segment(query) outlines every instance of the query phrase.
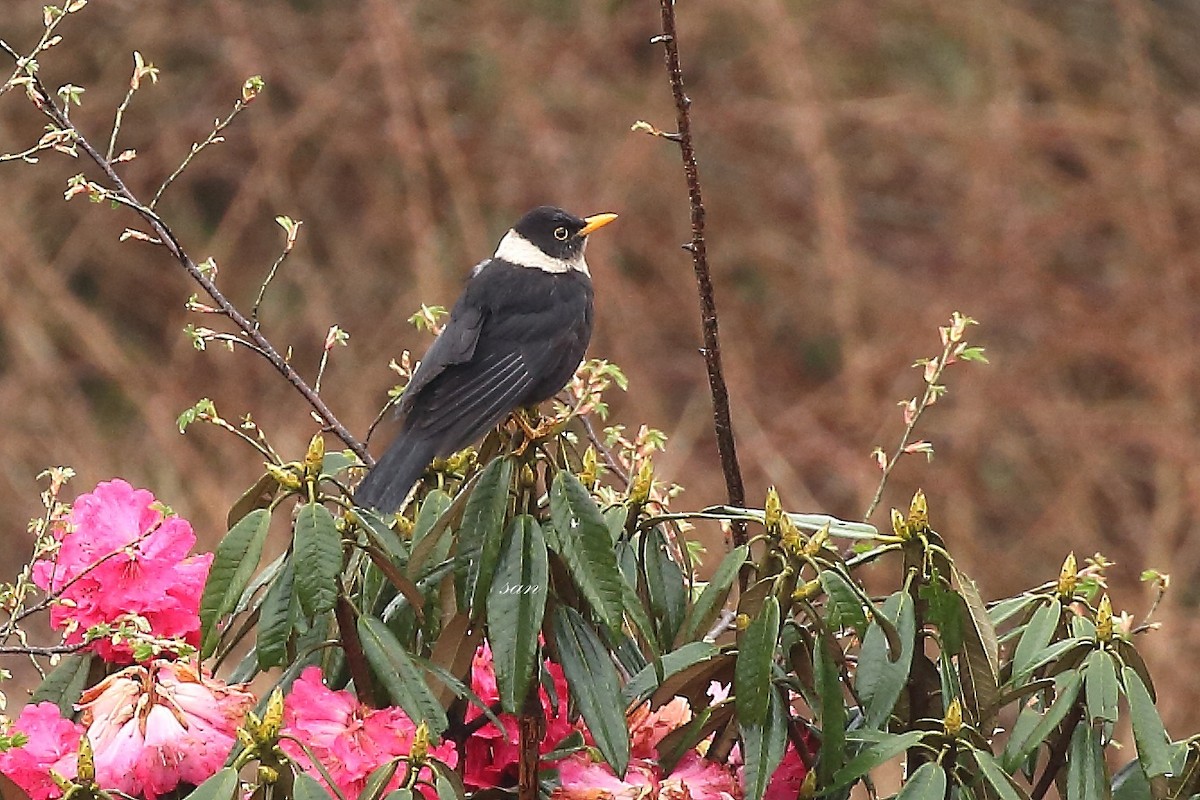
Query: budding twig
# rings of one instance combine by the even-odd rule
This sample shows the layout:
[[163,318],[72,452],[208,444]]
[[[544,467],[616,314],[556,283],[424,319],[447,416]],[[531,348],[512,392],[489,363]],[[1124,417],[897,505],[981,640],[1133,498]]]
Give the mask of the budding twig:
[[[704,341],[703,351],[713,403],[714,427],[729,503],[734,506],[745,507],[745,492],[733,434],[728,390],[723,374],[718,332],[718,319],[705,242],[705,211],[691,131],[690,100],[685,91],[677,40],[674,0],[660,0],[663,33],[653,40],[664,45],[666,66],[676,107],[677,133],[666,133],[647,123],[635,125],[635,130],[643,131],[679,144],[688,188],[691,216],[692,238],[686,248],[691,253],[699,297]],[[745,521],[736,521],[733,526],[733,541],[736,546],[746,543],[748,536]]]

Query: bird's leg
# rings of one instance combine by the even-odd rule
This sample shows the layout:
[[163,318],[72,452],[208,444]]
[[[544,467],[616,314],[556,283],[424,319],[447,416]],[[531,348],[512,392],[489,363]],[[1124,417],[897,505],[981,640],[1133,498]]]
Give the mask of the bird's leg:
[[520,408],[513,412],[512,419],[524,434],[525,440],[516,451],[517,455],[521,454],[532,444],[537,441],[548,437],[557,432],[558,425],[555,419],[542,417],[536,407]]

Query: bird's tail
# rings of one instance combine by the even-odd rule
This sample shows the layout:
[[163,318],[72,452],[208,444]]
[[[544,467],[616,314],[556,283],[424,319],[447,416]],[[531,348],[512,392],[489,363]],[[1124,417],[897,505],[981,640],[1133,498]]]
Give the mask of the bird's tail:
[[436,442],[411,432],[401,434],[374,466],[355,491],[354,501],[358,506],[375,509],[385,515],[395,512],[436,454]]

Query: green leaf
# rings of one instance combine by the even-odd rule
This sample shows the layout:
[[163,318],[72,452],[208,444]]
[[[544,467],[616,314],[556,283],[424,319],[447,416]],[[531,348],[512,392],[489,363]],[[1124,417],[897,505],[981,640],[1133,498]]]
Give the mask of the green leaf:
[[1087,723],[1092,724],[1102,723],[1106,739],[1111,735],[1112,725],[1117,720],[1118,710],[1119,689],[1114,659],[1107,651],[1098,649],[1091,653],[1085,663],[1084,675],[1087,710]]
[[947,777],[944,770],[938,763],[926,762],[917,767],[908,778],[894,800],[944,800],[946,793]]
[[1013,655],[1011,685],[1019,685],[1024,677],[1032,672],[1035,659],[1050,643],[1060,620],[1061,606],[1056,600],[1051,600],[1035,611],[1026,625]]
[[253,485],[246,490],[230,509],[227,516],[227,529],[231,529],[248,514],[255,510],[268,508],[281,487],[277,480],[267,472],[259,478]]
[[293,784],[292,800],[332,800],[332,797],[320,782],[305,773],[300,773],[295,776]]
[[256,656],[260,670],[283,665],[287,659],[286,645],[298,618],[298,603],[293,592],[295,571],[293,561],[288,559],[278,577],[269,587],[260,608],[257,629]]
[[62,717],[69,719],[75,714],[74,706],[78,701],[84,689],[93,658],[92,653],[73,653],[63,657],[56,667],[45,677],[35,690],[29,700],[31,704],[50,702],[57,704]]
[[432,731],[439,734],[446,729],[448,723],[444,710],[428,686],[422,672],[414,663],[406,650],[382,621],[372,616],[364,615],[359,618],[357,626],[364,653],[373,670],[394,703],[400,706],[415,724],[425,721]]
[[480,616],[494,576],[503,540],[504,520],[509,498],[509,486],[512,474],[512,461],[507,458],[496,458],[484,468],[465,506],[458,536],[458,552],[466,561],[465,601],[474,619]]
[[1110,783],[1104,756],[1104,749],[1098,732],[1088,725],[1082,724],[1076,726],[1068,749],[1065,800],[1109,800],[1111,796]]
[[1027,795],[1014,784],[1012,779],[990,752],[972,747],[972,752],[980,771],[1000,800],[1027,800]]
[[568,606],[557,606],[553,618],[554,634],[563,669],[571,694],[585,721],[602,756],[618,776],[624,776],[630,758],[630,743],[623,707],[614,700],[620,697],[620,686],[615,668],[601,640],[578,612]]
[[406,570],[409,577],[415,580],[424,576],[426,563],[433,555],[447,552],[448,546],[441,546],[444,536],[456,514],[464,507],[479,475],[466,483],[453,499],[440,490],[433,490],[422,503],[416,518],[412,540],[412,546]]
[[855,591],[841,574],[833,570],[822,570],[818,576],[821,584],[828,598],[828,624],[835,628],[851,627],[861,634],[868,624],[860,594]]
[[951,569],[958,591],[966,606],[970,625],[964,633],[963,644],[975,709],[980,721],[984,721],[984,715],[994,713],[999,695],[999,643],[995,629],[975,582],[955,565],[951,564]]
[[693,605],[681,629],[680,640],[684,642],[690,642],[698,640],[708,631],[726,602],[728,595],[740,569],[749,555],[749,545],[741,545],[726,555],[717,567],[709,581]]
[[[661,660],[662,674],[661,680],[664,681],[682,670],[712,658],[718,651],[717,645],[707,642],[702,641],[687,643],[674,651],[663,655]],[[660,677],[653,662],[641,670],[626,684],[622,692],[625,707],[644,701],[660,684]]]
[[647,532],[644,542],[645,563],[644,569],[651,610],[654,620],[657,624],[658,643],[662,649],[670,649],[681,626],[687,609],[688,584],[681,567],[669,556],[666,540],[660,528],[656,527]]
[[899,657],[894,661],[890,660],[886,637],[878,622],[873,620],[868,628],[860,650],[857,678],[857,689],[865,707],[865,726],[874,729],[881,729],[887,721],[908,678],[913,652],[915,632],[915,619],[913,602],[905,592],[897,592],[889,597],[880,611],[896,626],[901,642]]
[[865,748],[834,775],[832,785],[825,790],[825,794],[830,794],[859,780],[871,770],[886,763],[917,744],[927,732],[914,730],[899,735],[889,734],[879,741]]
[[751,621],[739,638],[734,680],[735,699],[739,723],[744,728],[766,725],[770,699],[773,694],[771,683],[771,673],[779,630],[779,604],[773,595],[767,598],[759,615]]
[[502,707],[515,715],[521,711],[535,670],[539,633],[543,618],[549,578],[548,554],[540,526],[532,516],[522,515],[513,520],[505,549],[500,558],[487,603],[487,621],[497,683]]
[[201,783],[186,796],[185,800],[232,800],[238,787],[238,771],[232,767],[225,767]]
[[301,608],[310,618],[333,608],[337,594],[337,580],[342,568],[341,540],[332,515],[322,504],[313,502],[302,505],[297,516],[294,529],[294,583]]
[[602,516],[590,494],[573,474],[559,470],[553,481],[550,493],[551,516],[563,558],[572,577],[586,600],[605,625],[614,629],[620,625],[624,608],[622,582],[610,536]]
[[247,514],[231,528],[218,545],[202,595],[199,612],[201,624],[202,656],[207,657],[215,651],[220,638],[220,633],[217,624],[221,618],[232,610],[257,568],[270,524],[270,512],[266,509],[257,509]]
[[[1033,752],[1037,749],[1066,716],[1075,701],[1082,686],[1082,675],[1076,671],[1071,671],[1056,681],[1057,686],[1055,700],[1044,713],[1040,713],[1034,708],[1027,706],[1023,709],[1014,728],[1014,736],[1009,741],[1004,752],[1001,763],[1006,772],[1011,773]],[[1028,715],[1040,718],[1036,725],[1028,726],[1022,723],[1022,718]],[[1027,733],[1024,738],[1019,738],[1015,732],[1026,729]]]
[[398,770],[400,758],[393,758],[374,769],[367,777],[363,788],[357,796],[357,800],[378,800]]
[[760,722],[740,725],[741,738],[744,749],[744,773],[743,782],[746,800],[761,800],[772,775],[784,757],[787,745],[787,714],[776,690],[768,686],[767,708]]
[[813,656],[813,662],[816,691],[820,699],[819,718],[822,733],[819,757],[817,768],[819,783],[823,785],[827,784],[843,763],[845,744],[846,714],[839,669],[831,651],[831,644],[826,636],[818,636]]
[[1153,778],[1171,773],[1172,769],[1169,738],[1151,695],[1135,669],[1126,665],[1121,674],[1130,709],[1134,737],[1141,766],[1147,778]]

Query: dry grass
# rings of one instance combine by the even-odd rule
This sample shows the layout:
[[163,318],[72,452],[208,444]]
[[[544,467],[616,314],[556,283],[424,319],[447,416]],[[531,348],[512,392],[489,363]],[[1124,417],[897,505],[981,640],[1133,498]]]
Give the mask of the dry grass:
[[[1168,629],[1146,644],[1172,701],[1164,713],[1177,734],[1197,728],[1200,691],[1182,668],[1200,649],[1194,585],[1200,572],[1200,444],[1197,235],[1200,212],[1200,15],[1189,2],[1021,2],[696,0],[680,8],[683,57],[694,107],[735,423],[751,498],[776,483],[790,507],[859,516],[877,480],[869,450],[892,442],[901,425],[894,403],[918,390],[919,376],[905,365],[937,348],[935,328],[956,308],[978,317],[993,366],[950,373],[952,392],[927,421],[939,458],[902,464],[884,503],[901,504],[918,484],[928,492],[937,525],[991,596],[1052,578],[1064,553],[1102,551],[1119,562],[1120,598],[1137,613],[1149,602],[1135,578],[1148,565],[1170,570],[1176,582],[1161,617]],[[125,174],[147,197],[251,74],[263,73],[269,87],[220,147],[202,155],[161,208],[195,256],[217,258],[222,286],[245,308],[281,244],[274,214],[305,220],[300,241],[263,310],[268,334],[313,376],[326,327],[336,322],[351,331],[351,347],[337,351],[323,393],[345,423],[364,432],[391,381],[387,359],[425,342],[403,321],[420,302],[451,302],[463,275],[518,213],[538,201],[623,215],[591,248],[600,319],[592,352],[625,366],[633,388],[613,405],[619,421],[651,423],[674,436],[660,472],[686,485],[689,508],[721,500],[689,261],[677,245],[686,239],[686,195],[672,145],[627,132],[636,118],[667,126],[673,114],[654,34],[657,5],[645,2],[202,2],[164,5],[147,0],[95,0],[44,66],[48,82],[86,85],[85,106],[74,115],[98,140],[105,136],[137,48],[163,69],[163,81],[136,96],[121,143],[140,152]],[[11,553],[24,550],[24,520],[37,509],[33,477],[45,464],[74,464],[81,489],[114,474],[148,486],[192,520],[209,546],[220,536],[226,507],[259,470],[254,453],[212,429],[177,435],[172,419],[200,396],[211,396],[228,417],[251,411],[285,452],[299,454],[315,427],[297,395],[248,354],[195,353],[181,333],[190,286],[159,250],[115,239],[130,215],[60,199],[65,179],[82,167],[53,156],[37,167],[0,167],[0,431],[6,451],[0,480],[1,534]],[[42,121],[11,94],[0,105],[0,150],[35,140]],[[15,2],[0,34],[22,46],[35,33],[41,5]]]

